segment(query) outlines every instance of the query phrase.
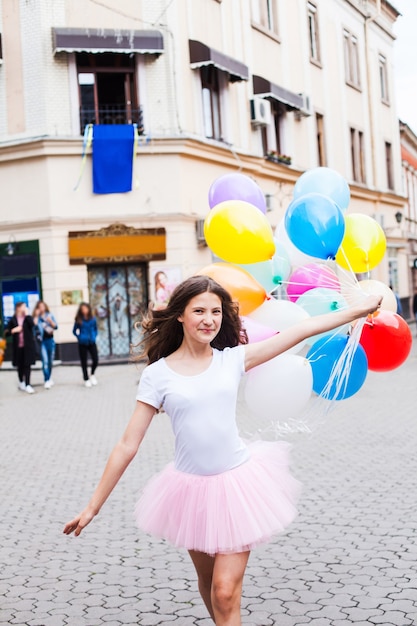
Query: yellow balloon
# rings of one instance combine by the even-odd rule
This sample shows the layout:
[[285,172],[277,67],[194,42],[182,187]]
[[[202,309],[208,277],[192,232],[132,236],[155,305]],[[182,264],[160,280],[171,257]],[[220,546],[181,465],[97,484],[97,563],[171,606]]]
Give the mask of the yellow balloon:
[[238,200],[230,200],[218,204],[210,211],[205,221],[204,230],[206,241],[213,253],[222,259],[231,263],[244,264],[255,263],[271,259],[275,251],[272,228],[265,216],[259,209],[247,202]]
[[378,265],[384,256],[386,249],[386,238],[383,229],[374,219],[367,215],[357,213],[353,213],[345,216],[345,234],[338,252],[336,258],[337,263],[342,267],[357,273],[363,273],[369,271]]
[[197,274],[211,277],[230,293],[233,300],[239,302],[239,311],[240,315],[247,315],[259,307],[265,300],[267,296],[265,289],[245,270],[239,267],[226,263],[214,263],[200,270]]
[[384,283],[377,280],[370,279],[368,280],[363,280],[359,281],[357,289],[353,289],[351,285],[344,295],[348,303],[352,306],[360,304],[369,295],[383,296],[380,309],[396,313],[398,308],[396,297],[393,291]]

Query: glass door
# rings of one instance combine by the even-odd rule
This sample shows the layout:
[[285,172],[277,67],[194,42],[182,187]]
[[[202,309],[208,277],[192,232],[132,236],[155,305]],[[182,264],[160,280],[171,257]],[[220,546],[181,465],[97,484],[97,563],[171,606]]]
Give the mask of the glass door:
[[125,265],[93,266],[88,269],[89,281],[90,302],[97,319],[98,331],[97,345],[100,357],[124,357],[129,355],[131,344],[138,343],[140,336],[140,331],[135,330],[135,325],[146,311],[147,301],[146,265],[142,264]]

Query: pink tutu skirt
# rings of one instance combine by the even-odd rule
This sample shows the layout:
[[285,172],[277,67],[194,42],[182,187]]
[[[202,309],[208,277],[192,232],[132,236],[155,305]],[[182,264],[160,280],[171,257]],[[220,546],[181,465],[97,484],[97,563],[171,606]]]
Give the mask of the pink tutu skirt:
[[248,461],[233,469],[220,474],[205,476],[190,474],[176,470],[172,463],[152,478],[146,486],[136,506],[135,515],[139,528],[148,533],[167,540],[176,546],[209,554],[242,552],[268,541],[273,535],[282,531],[291,523],[297,514],[295,503],[300,490],[300,483],[289,474],[289,444],[282,442],[264,442],[260,441],[249,445],[250,457]]

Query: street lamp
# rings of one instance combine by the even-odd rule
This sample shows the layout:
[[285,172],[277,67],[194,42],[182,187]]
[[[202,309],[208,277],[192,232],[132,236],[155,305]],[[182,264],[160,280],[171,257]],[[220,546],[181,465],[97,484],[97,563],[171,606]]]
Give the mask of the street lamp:
[[397,223],[400,225],[402,221],[403,217],[403,213],[399,211],[395,213],[395,218]]

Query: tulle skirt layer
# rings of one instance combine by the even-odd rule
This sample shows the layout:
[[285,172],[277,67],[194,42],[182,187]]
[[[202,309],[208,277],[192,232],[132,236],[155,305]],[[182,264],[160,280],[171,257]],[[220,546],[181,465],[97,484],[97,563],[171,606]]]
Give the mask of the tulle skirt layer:
[[220,474],[205,476],[184,473],[176,470],[171,463],[161,472],[153,477],[146,486],[136,506],[135,515],[138,526],[146,532],[169,541],[176,546],[209,554],[242,552],[268,541],[273,535],[282,531],[292,522],[297,513],[295,504],[300,490],[300,484],[289,472],[289,444],[282,442],[260,442],[249,445],[250,459],[242,465]]

